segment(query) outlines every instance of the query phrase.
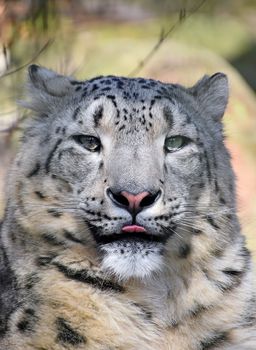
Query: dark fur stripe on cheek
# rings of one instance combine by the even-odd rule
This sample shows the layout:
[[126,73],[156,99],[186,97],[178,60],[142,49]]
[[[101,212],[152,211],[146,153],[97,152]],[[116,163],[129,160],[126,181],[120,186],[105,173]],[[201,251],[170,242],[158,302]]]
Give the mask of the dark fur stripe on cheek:
[[56,143],[52,150],[49,154],[46,161],[45,165],[45,169],[47,173],[49,173],[51,160],[53,158],[54,154],[57,149],[59,145],[62,141],[60,138]]
[[72,118],[74,119],[72,120],[77,120],[78,114],[80,113],[81,107],[77,107],[74,112]]

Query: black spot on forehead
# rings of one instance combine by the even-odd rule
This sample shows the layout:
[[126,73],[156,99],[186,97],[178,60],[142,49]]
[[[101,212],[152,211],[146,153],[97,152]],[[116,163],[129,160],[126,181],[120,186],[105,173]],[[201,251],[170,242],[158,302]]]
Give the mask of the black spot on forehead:
[[172,112],[168,107],[164,107],[163,112],[164,112],[164,116],[170,128],[172,127],[173,123],[173,116]]
[[103,115],[103,106],[99,106],[94,113],[94,115],[93,115],[95,127],[97,127],[98,126]]

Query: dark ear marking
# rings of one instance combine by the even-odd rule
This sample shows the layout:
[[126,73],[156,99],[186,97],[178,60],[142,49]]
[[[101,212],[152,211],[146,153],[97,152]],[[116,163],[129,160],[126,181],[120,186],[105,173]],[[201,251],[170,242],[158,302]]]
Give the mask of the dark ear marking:
[[30,79],[34,82],[36,79],[36,74],[39,68],[39,66],[34,64],[33,64],[29,66],[28,70]]
[[29,66],[28,71],[30,80],[32,83],[36,88],[41,88],[42,86],[44,90],[48,90],[47,89],[44,82],[41,78],[39,74],[40,66],[33,64]]

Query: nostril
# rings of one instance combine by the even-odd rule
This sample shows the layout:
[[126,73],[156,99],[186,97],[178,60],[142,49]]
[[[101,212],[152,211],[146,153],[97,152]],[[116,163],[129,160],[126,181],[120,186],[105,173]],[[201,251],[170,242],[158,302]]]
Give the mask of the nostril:
[[127,198],[126,199],[123,195],[119,194],[116,194],[112,193],[112,195],[115,201],[125,206],[129,206],[129,202]]
[[150,206],[156,202],[159,197],[160,197],[161,193],[160,189],[159,191],[153,194],[149,193],[146,197],[144,197],[140,203],[140,207],[142,208]]
[[129,202],[127,198],[125,197],[120,193],[116,193],[112,192],[108,187],[107,192],[108,196],[112,199],[112,201],[116,203],[117,204],[124,206],[129,206]]

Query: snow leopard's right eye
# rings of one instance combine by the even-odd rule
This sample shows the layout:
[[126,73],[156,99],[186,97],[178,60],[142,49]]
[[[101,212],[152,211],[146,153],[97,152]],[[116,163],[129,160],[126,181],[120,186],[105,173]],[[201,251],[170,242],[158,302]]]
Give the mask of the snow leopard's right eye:
[[101,143],[99,139],[96,137],[89,135],[85,135],[82,134],[78,135],[74,135],[73,137],[74,141],[86,149],[92,152],[97,152],[99,151],[101,147]]
[[190,142],[190,141],[187,137],[176,135],[178,136],[174,136],[166,138],[165,143],[165,148],[167,151],[168,152],[173,152],[178,150],[182,148]]

